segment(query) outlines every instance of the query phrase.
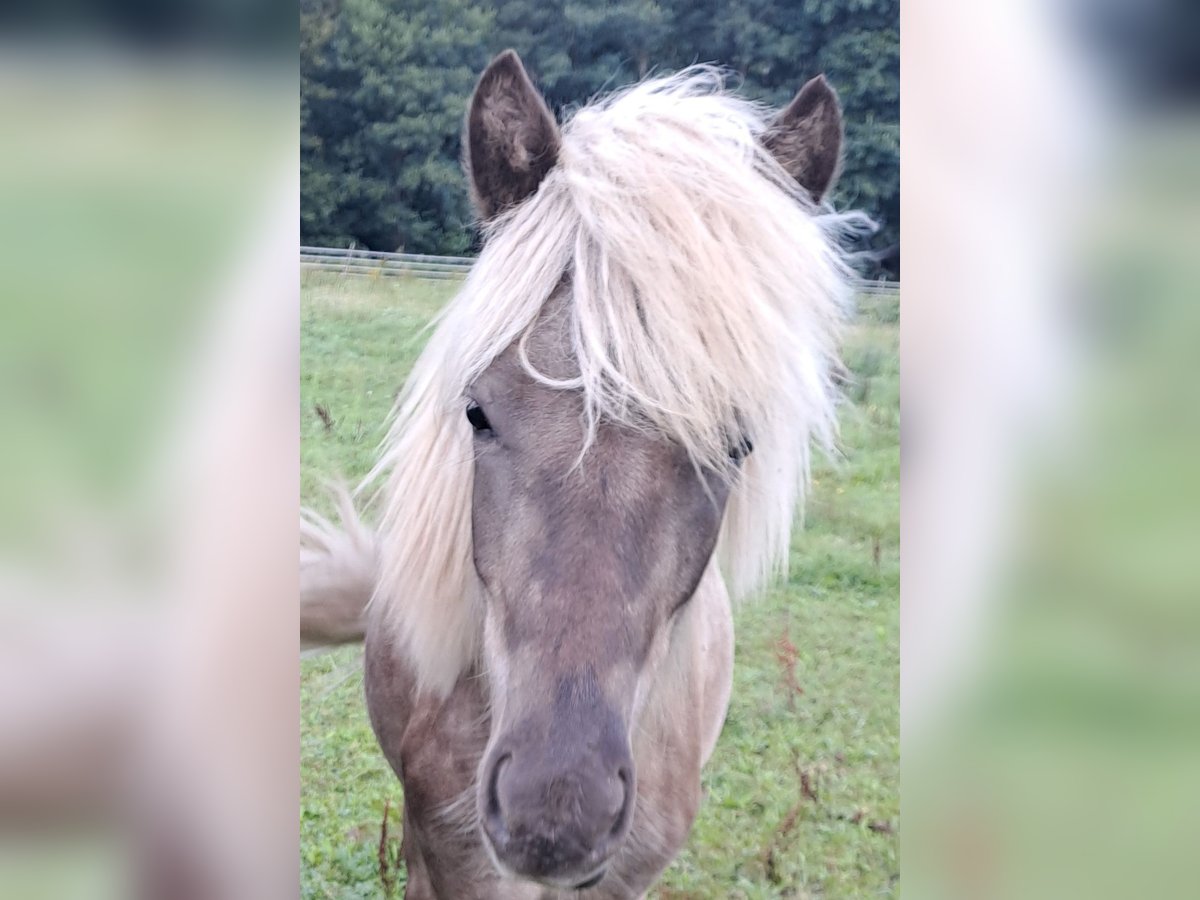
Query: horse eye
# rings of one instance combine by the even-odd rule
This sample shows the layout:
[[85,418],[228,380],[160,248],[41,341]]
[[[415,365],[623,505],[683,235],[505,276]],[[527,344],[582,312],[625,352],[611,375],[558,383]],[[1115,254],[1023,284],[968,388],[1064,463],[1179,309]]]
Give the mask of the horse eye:
[[491,431],[491,426],[489,421],[481,407],[477,403],[471,402],[466,410],[466,415],[469,422],[476,432]]
[[753,452],[754,446],[748,437],[742,436],[739,441],[729,448],[729,456],[734,463],[740,463]]

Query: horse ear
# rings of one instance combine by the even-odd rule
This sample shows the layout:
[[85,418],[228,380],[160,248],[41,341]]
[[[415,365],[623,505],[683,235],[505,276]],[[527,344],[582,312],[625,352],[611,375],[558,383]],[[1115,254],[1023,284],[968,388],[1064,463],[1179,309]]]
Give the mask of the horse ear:
[[559,132],[552,113],[534,87],[517,54],[512,50],[506,50],[494,59],[481,75],[469,105],[464,136],[464,163],[476,208],[482,219],[487,220],[529,198],[558,159]]
[[823,76],[819,75],[804,85],[786,108],[779,113],[764,133],[763,143],[782,166],[810,195],[818,203],[833,184],[839,168],[842,139],[842,113],[836,93]]

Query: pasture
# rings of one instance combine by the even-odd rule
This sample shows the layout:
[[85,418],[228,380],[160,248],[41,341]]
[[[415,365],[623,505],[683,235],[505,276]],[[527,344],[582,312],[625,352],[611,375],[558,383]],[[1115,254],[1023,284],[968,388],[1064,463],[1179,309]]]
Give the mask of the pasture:
[[[868,897],[898,894],[899,764],[899,339],[897,298],[864,298],[848,332],[843,355],[852,375],[842,412],[841,459],[818,458],[803,528],[793,538],[790,578],[736,612],[736,661],[732,702],[720,742],[704,774],[704,803],[688,844],[649,896],[663,900],[687,898]],[[301,296],[301,501],[328,513],[321,483],[337,476],[353,484],[373,465],[390,406],[424,340],[421,328],[449,297],[456,283],[393,278],[357,278],[309,271],[303,278]],[[303,898],[380,898],[401,895],[405,876],[399,858],[401,788],[374,741],[362,696],[361,649],[352,647],[305,659],[302,665],[301,875]]]

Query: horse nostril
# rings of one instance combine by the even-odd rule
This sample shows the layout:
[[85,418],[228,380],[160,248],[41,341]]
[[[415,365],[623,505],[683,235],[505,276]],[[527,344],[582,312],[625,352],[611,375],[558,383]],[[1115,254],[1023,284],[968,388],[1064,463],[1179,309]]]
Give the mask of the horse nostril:
[[609,833],[611,838],[619,837],[623,831],[627,828],[632,810],[634,789],[632,772],[628,767],[622,766],[618,771],[618,778],[621,783],[622,793],[622,801],[615,820]]
[[498,758],[491,771],[486,794],[487,800],[485,813],[490,827],[497,837],[506,835],[507,831],[500,802],[498,784],[502,769],[511,759],[511,754],[506,753]]

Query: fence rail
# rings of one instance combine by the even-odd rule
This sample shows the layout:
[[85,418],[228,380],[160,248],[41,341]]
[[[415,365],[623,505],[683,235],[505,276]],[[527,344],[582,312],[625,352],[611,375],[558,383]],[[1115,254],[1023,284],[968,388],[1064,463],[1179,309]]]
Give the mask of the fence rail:
[[[301,246],[300,251],[300,264],[302,268],[373,277],[388,276],[405,276],[426,279],[456,279],[465,277],[474,262],[473,258],[383,252],[358,249],[311,247]],[[891,297],[899,296],[900,284],[896,282],[862,280],[857,283],[858,294]]]
[[302,268],[341,272],[347,274],[374,276],[407,275],[411,277],[437,279],[465,277],[473,262],[471,258],[412,254],[390,253],[368,250],[313,247],[301,246],[300,251],[300,263]]

